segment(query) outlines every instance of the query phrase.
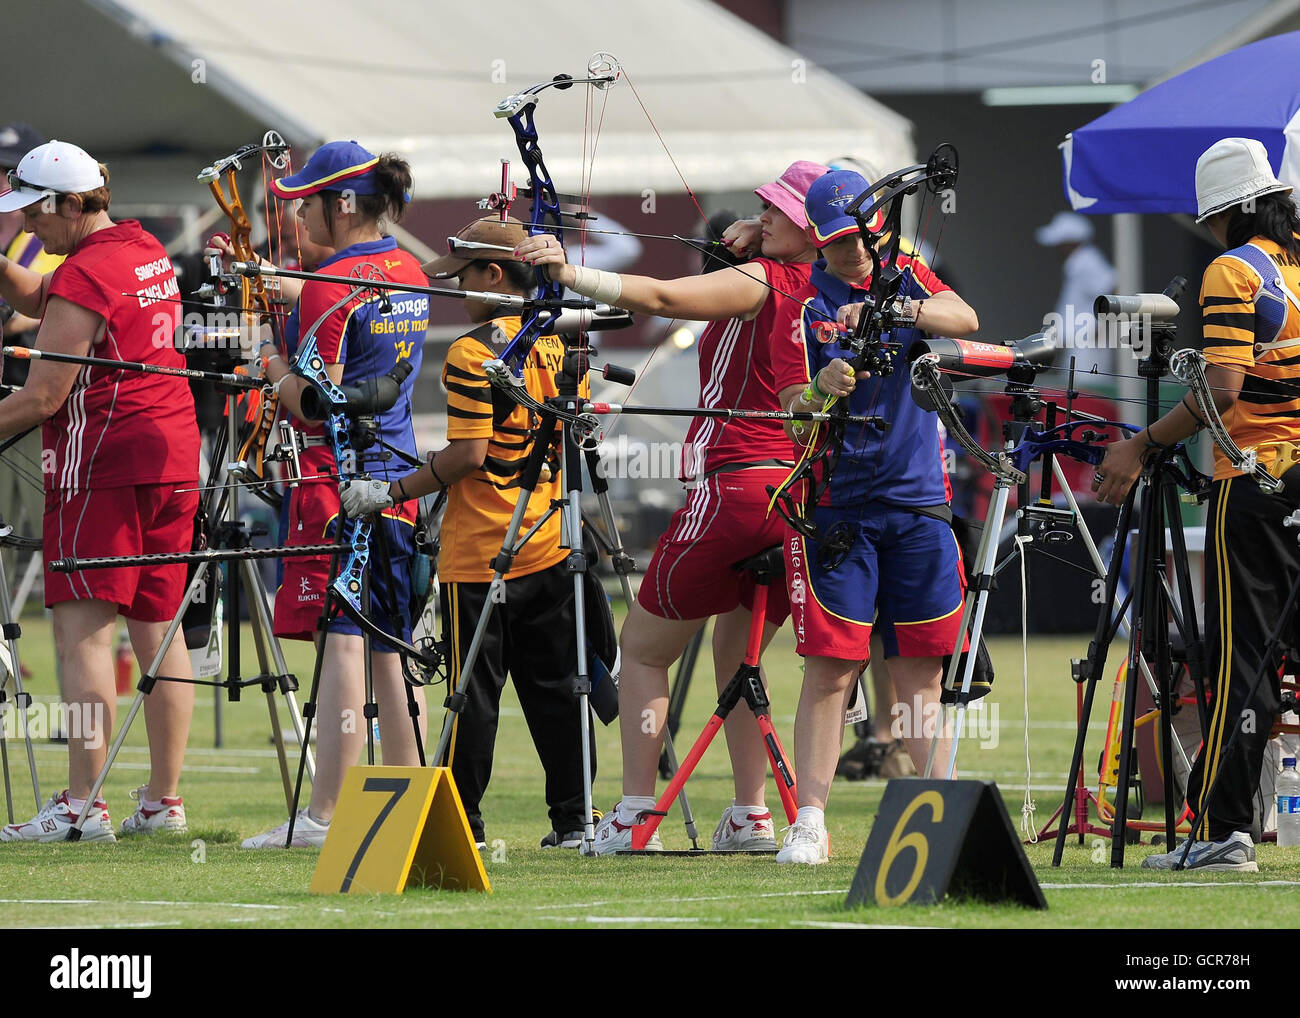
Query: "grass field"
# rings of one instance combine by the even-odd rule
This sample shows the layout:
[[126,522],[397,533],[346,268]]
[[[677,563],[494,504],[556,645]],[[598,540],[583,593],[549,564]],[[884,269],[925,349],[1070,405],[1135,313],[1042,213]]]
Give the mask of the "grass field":
[[[115,844],[0,845],[0,883],[6,926],[29,928],[167,927],[360,928],[379,927],[736,928],[898,925],[953,928],[1292,927],[1300,904],[1300,852],[1260,846],[1260,875],[1156,873],[1138,868],[1150,846],[1131,846],[1125,870],[1109,868],[1109,843],[1070,841],[1062,868],[1050,867],[1052,842],[1026,847],[1050,909],[949,901],[934,907],[844,909],[844,900],[885,785],[882,781],[836,782],[827,814],[833,853],[828,866],[783,868],[763,857],[581,858],[574,852],[542,851],[537,842],[548,831],[540,770],[512,690],[506,694],[492,787],[484,803],[492,895],[416,889],[399,896],[314,896],[306,893],[318,853],[312,850],[247,853],[239,841],[284,819],[285,809],[264,696],[251,692],[224,709],[225,747],[215,750],[212,692],[202,690],[183,785],[191,830],[185,838],[126,838]],[[1068,657],[1082,655],[1086,640],[1035,638],[1029,655],[1029,785],[1040,827],[1061,802],[1075,726],[1075,685],[1069,680]],[[999,638],[991,645],[999,675],[978,740],[965,744],[960,757],[962,776],[995,780],[1018,826],[1026,780],[1020,646],[1017,639]],[[731,794],[725,750],[719,738],[688,786],[704,843]],[[767,656],[775,720],[790,752],[799,667],[786,630]],[[128,813],[127,791],[143,781],[148,766],[141,719],[109,780],[106,794],[115,825]],[[55,697],[48,625],[39,617],[25,621],[21,649],[37,698]],[[617,727],[598,730],[597,807],[608,808],[619,796]],[[66,784],[66,753],[61,745],[40,742],[36,751],[43,795]],[[699,676],[691,695],[680,743],[693,739],[715,703],[705,674]],[[21,741],[9,741],[16,811],[24,820],[34,812]],[[1094,767],[1111,689],[1101,688],[1087,758]],[[286,652],[306,691],[312,662],[302,645],[286,643]],[[689,848],[676,812],[661,827],[666,848]],[[780,814],[774,790],[768,800]]]

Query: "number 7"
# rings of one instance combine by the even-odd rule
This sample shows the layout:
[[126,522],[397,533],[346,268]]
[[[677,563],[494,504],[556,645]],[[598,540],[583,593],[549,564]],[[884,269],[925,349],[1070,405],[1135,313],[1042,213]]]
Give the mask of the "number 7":
[[362,792],[389,792],[393,794],[380,811],[362,841],[348,869],[340,889],[340,893],[346,893],[349,889],[362,860],[379,829],[409,786],[410,778],[385,778],[374,777],[365,779]]

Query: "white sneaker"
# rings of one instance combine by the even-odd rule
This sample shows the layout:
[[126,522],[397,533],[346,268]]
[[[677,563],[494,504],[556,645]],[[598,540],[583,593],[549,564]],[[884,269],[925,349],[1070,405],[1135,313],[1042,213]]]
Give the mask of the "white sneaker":
[[[623,824],[618,817],[617,805],[603,816],[595,826],[593,855],[612,854],[622,851],[632,851],[632,837],[634,829],[645,821],[643,820],[631,825]],[[663,852],[663,847],[656,830],[645,846],[644,851],[651,852]]]
[[[23,841],[50,842],[67,840],[69,833],[76,821],[78,813],[70,807],[68,800],[68,790],[66,789],[51,798],[32,820],[25,823],[8,825],[0,830],[0,841]],[[116,841],[105,800],[99,799],[94,802],[81,831],[81,841]]]
[[823,824],[796,821],[796,823],[787,828],[782,847],[776,857],[777,863],[823,864],[828,861],[829,847],[828,834]]
[[[299,810],[294,823],[294,833],[291,847],[323,847],[329,831],[329,823],[321,824],[311,817],[306,808]],[[276,848],[284,849],[289,825],[287,821],[266,832],[243,841],[241,847],[245,849]]]
[[777,851],[771,814],[769,810],[758,812],[747,812],[741,808],[727,807],[713,833],[712,849],[719,852],[746,851]]
[[141,805],[122,823],[120,830],[122,834],[144,833],[149,834],[161,832],[178,834],[187,832],[187,824],[185,808],[181,797],[162,797],[160,809],[147,809],[144,804],[148,785],[144,785],[133,790],[128,794]]

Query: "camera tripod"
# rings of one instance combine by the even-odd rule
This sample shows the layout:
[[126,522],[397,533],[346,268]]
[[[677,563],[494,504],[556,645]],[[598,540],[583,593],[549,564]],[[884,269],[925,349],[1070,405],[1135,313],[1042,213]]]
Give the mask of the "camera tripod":
[[[1173,745],[1181,746],[1173,736],[1172,717],[1177,695],[1170,621],[1180,634],[1200,716],[1202,736],[1208,729],[1204,692],[1204,649],[1199,630],[1179,506],[1180,487],[1201,500],[1205,494],[1202,475],[1194,470],[1183,447],[1163,451],[1147,466],[1121,506],[1101,611],[1085,660],[1076,666],[1076,680],[1086,684],[1065,796],[1059,816],[1071,817],[1080,782],[1085,740],[1097,684],[1104,675],[1107,655],[1127,609],[1134,608],[1128,636],[1128,661],[1154,677],[1153,697],[1160,712],[1161,768],[1164,776],[1165,836],[1170,845],[1174,840],[1178,803],[1174,786]],[[1124,688],[1119,769],[1111,831],[1111,867],[1122,867],[1128,831],[1129,790],[1133,779],[1137,684],[1129,681]],[[1152,324],[1150,355],[1139,362],[1139,376],[1146,379],[1147,423],[1159,418],[1159,384],[1168,371],[1176,330],[1172,324]],[[1116,620],[1112,619],[1135,504],[1139,505],[1137,534],[1136,577]],[[1058,835],[1052,865],[1061,865],[1066,837]],[[1165,559],[1172,552],[1175,585],[1171,586]]]

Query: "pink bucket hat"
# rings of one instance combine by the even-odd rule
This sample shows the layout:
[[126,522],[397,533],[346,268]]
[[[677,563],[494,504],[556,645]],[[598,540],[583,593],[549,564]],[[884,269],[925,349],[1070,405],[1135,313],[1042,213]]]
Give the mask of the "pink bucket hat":
[[809,186],[818,178],[830,171],[824,164],[801,160],[793,163],[774,181],[755,189],[755,194],[780,210],[800,229],[806,229],[808,224],[804,203]]

